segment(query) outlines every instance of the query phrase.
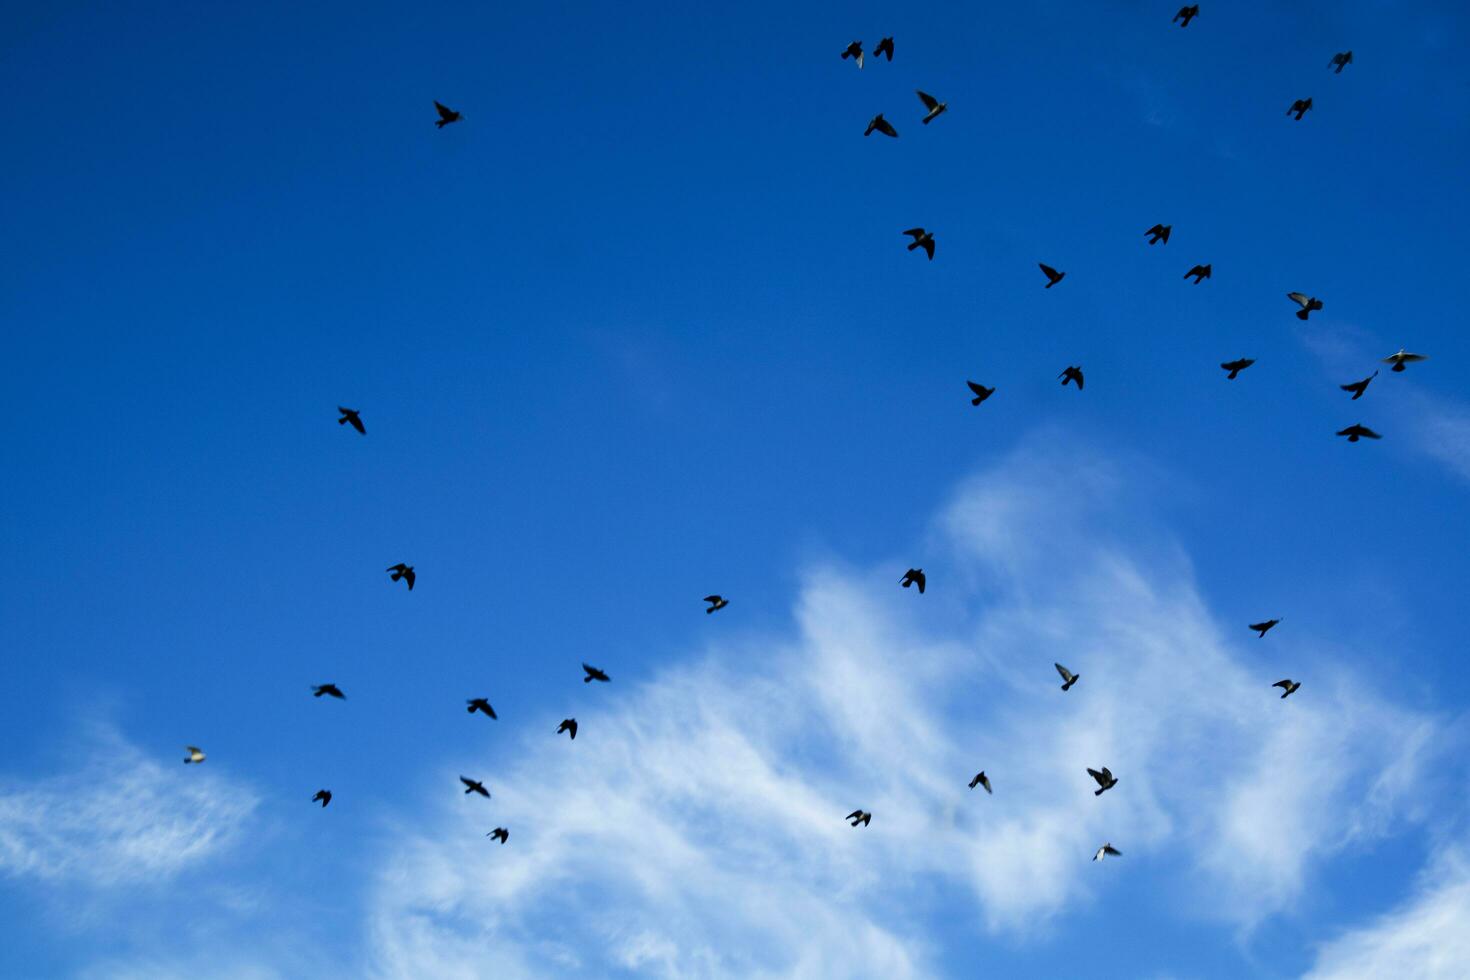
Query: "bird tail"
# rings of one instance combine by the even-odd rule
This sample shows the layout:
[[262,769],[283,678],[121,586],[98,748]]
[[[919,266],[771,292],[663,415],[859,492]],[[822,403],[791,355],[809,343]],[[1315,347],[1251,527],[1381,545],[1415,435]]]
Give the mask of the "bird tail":
[[931,116],[927,116],[920,121],[925,125],[928,125],[931,121],[933,117]]
[[1231,380],[1235,379],[1238,375],[1239,371],[1238,370],[1231,370],[1228,375],[1227,380]]
[[1310,309],[1305,307],[1304,309],[1300,310],[1295,314],[1297,318],[1304,321],[1308,320]]
[[339,425],[345,424],[349,421],[346,416],[342,417],[337,420]]
[[912,243],[907,246],[907,250],[911,251],[916,249],[919,247],[919,243],[916,239],[916,241]]
[[978,406],[982,400],[979,396],[972,399],[972,405]]
[[592,677],[590,676],[586,676],[588,677],[584,677],[584,683],[590,683],[592,679]]
[[436,127],[441,129],[448,123],[444,120],[439,120],[435,122]]
[[1102,787],[1096,791],[1095,792],[1094,796],[1100,796],[1105,791]]

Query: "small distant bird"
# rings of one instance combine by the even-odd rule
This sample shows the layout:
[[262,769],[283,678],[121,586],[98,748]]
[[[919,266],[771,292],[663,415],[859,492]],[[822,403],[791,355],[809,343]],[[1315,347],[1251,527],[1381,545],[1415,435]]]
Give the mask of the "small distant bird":
[[345,700],[345,695],[335,683],[326,683],[313,686],[313,696],[317,698],[324,696],[329,696],[339,699]]
[[447,125],[459,121],[463,118],[461,113],[451,109],[435,100],[434,104],[440,118],[435,122],[436,128],[442,128]]
[[1044,263],[1038,263],[1040,269],[1048,280],[1047,284],[1044,288],[1048,289],[1060,282],[1065,276],[1066,272],[1060,272]]
[[970,390],[974,393],[975,397],[971,401],[972,405],[977,406],[989,398],[997,389],[993,387],[988,388],[981,384],[967,380],[967,384]]
[[1255,359],[1245,358],[1241,358],[1228,362],[1224,362],[1219,366],[1230,373],[1227,376],[1227,380],[1233,380],[1238,376],[1239,372],[1249,367],[1255,363]]
[[851,826],[855,827],[861,824],[866,826],[870,823],[872,814],[859,809],[852,812],[845,819],[851,821]]
[[610,682],[610,677],[603,670],[589,665],[584,662],[582,666],[585,673],[584,683],[589,683],[594,680],[605,682]]
[[461,775],[459,778],[466,788],[464,794],[476,793],[488,799],[491,795],[482,782],[465,777]]
[[1376,378],[1379,372],[1375,370],[1374,374],[1357,382],[1341,385],[1339,389],[1353,393],[1351,400],[1356,400],[1362,396],[1373,379]]
[[312,802],[320,801],[323,809],[331,802],[332,794],[330,790],[324,789],[319,789],[312,799]]
[[907,230],[902,233],[913,237],[914,241],[907,246],[907,250],[912,251],[921,247],[928,253],[928,258],[932,261],[935,249],[935,240],[932,234],[920,227]]
[[892,62],[894,54],[894,37],[885,37],[874,47],[873,52],[875,58],[886,55],[888,61]]
[[1112,774],[1109,768],[1105,767],[1100,772],[1089,768],[1086,770],[1101,787],[1095,791],[1095,796],[1100,796],[1104,792],[1116,785],[1118,781]]
[[201,749],[196,746],[186,746],[186,751],[190,754],[182,761],[186,764],[193,763],[201,763],[206,760],[206,755]]
[[1389,363],[1394,366],[1390,369],[1394,372],[1403,372],[1406,368],[1407,364],[1424,361],[1429,358],[1425,355],[1411,353],[1401,348],[1399,351],[1383,359],[1383,363]]
[[413,590],[416,579],[414,568],[401,562],[384,570],[391,573],[391,581],[396,582],[401,579],[405,580],[409,591]]
[[864,56],[861,41],[855,40],[842,52],[842,59],[854,58],[859,69],[863,68],[864,62]]
[[973,777],[969,784],[969,788],[973,790],[978,785],[982,786],[988,794],[993,793],[991,783],[985,772],[982,771]]
[[710,604],[706,611],[707,614],[711,614],[729,605],[729,601],[718,594],[704,597],[704,601]]
[[1182,7],[1175,15],[1172,22],[1181,22],[1181,27],[1186,28],[1194,17],[1199,16],[1199,4]]
[[479,711],[491,718],[498,720],[498,716],[486,698],[479,697],[472,699],[467,699],[467,712],[472,714]]
[[883,134],[892,138],[897,138],[898,134],[895,128],[885,119],[883,114],[879,113],[872,118],[868,124],[864,134],[865,136],[869,136],[875,130]]
[[1328,67],[1335,67],[1335,74],[1340,74],[1346,66],[1352,62],[1354,53],[1350,50],[1344,52],[1340,52],[1334,55],[1330,62]]
[[1212,278],[1212,264],[1199,265],[1197,264],[1184,274],[1183,278],[1187,279],[1193,276],[1195,280],[1194,284],[1199,285],[1205,278]]
[[564,732],[568,732],[571,739],[575,740],[578,728],[578,722],[574,719],[569,718],[563,720],[557,729],[556,734],[560,734]]
[[1162,242],[1167,245],[1171,233],[1172,225],[1157,224],[1144,233],[1150,237],[1148,244],[1152,245]]
[[496,838],[503,845],[508,841],[508,829],[498,827],[485,836]]
[[1059,663],[1054,663],[1055,668],[1064,681],[1061,690],[1067,691],[1080,679],[1080,675],[1074,674],[1070,670]]
[[340,425],[345,424],[349,424],[361,434],[365,434],[365,427],[360,417],[360,413],[356,410],[338,406],[341,416],[338,421]]
[[920,594],[925,593],[926,583],[926,576],[922,569],[911,568],[905,572],[900,584],[904,588],[908,588],[912,585],[917,585]]
[[1299,292],[1288,292],[1287,297],[1302,307],[1295,314],[1297,318],[1306,321],[1312,311],[1323,309],[1323,302],[1314,297],[1309,297]]
[[1082,370],[1079,366],[1069,366],[1057,377],[1061,379],[1062,386],[1065,387],[1070,382],[1074,382],[1079,390],[1083,390],[1084,386],[1084,378]]
[[1121,852],[1114,848],[1109,841],[1098,849],[1094,856],[1093,861],[1101,861],[1107,856],[1121,856]]
[[1248,628],[1258,632],[1258,636],[1262,638],[1273,628],[1281,622],[1281,619],[1273,619],[1253,624],[1249,624]]
[[1381,439],[1381,435],[1370,429],[1360,424],[1355,424],[1336,433],[1339,436],[1346,436],[1350,443],[1358,442],[1360,438]]
[[1293,112],[1297,121],[1301,120],[1306,112],[1312,109],[1313,105],[1313,101],[1310,97],[1306,99],[1298,99],[1293,102],[1286,114],[1291,115]]
[[1271,686],[1276,687],[1283,688],[1284,693],[1281,695],[1281,699],[1285,699],[1301,687],[1300,682],[1295,682],[1289,679],[1282,679]]
[[920,90],[916,90],[916,94],[928,110],[921,122],[926,125],[943,113],[947,110],[947,103],[940,102],[930,95]]

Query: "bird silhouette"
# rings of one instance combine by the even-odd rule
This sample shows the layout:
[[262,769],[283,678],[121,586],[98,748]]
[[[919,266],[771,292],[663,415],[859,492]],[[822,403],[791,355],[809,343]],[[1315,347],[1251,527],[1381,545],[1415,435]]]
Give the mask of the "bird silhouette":
[[977,406],[986,400],[995,393],[996,388],[992,387],[988,388],[981,384],[967,380],[967,385],[975,396],[971,401],[972,406]]
[[1095,791],[1095,796],[1099,796],[1116,785],[1118,781],[1112,774],[1109,768],[1105,767],[1099,772],[1088,767],[1087,771],[1098,784],[1100,788]]
[[894,54],[894,38],[890,36],[882,38],[873,49],[873,53],[875,60],[880,56],[886,56],[887,60],[892,62]]
[[898,133],[894,127],[885,119],[883,114],[879,113],[872,118],[868,124],[864,134],[865,136],[869,136],[875,130],[883,134],[892,138],[898,138]]
[[1360,424],[1355,424],[1335,433],[1339,436],[1346,436],[1350,443],[1357,443],[1361,438],[1382,439],[1381,435],[1370,429]]
[[1335,67],[1335,74],[1341,74],[1344,68],[1353,61],[1353,52],[1349,50],[1335,54],[1329,63],[1328,67]]
[[1301,307],[1295,314],[1297,318],[1304,321],[1308,320],[1310,312],[1323,309],[1323,302],[1314,297],[1309,297],[1299,292],[1289,292],[1286,296]]
[[851,826],[855,827],[861,824],[866,826],[870,823],[872,815],[871,812],[866,812],[859,809],[852,812],[845,819],[851,821]]
[[1194,284],[1198,285],[1205,279],[1212,278],[1212,264],[1199,265],[1197,264],[1184,274],[1183,278],[1187,279],[1193,276],[1195,280]]
[[183,760],[184,764],[197,763],[202,763],[206,758],[205,754],[198,746],[186,746],[186,750],[189,754]]
[[1283,693],[1280,699],[1284,699],[1296,691],[1301,686],[1299,682],[1295,682],[1289,679],[1282,679],[1271,686],[1276,687],[1283,688]]
[[361,434],[365,435],[365,427],[360,417],[360,413],[356,410],[338,406],[338,410],[341,416],[338,420],[339,425],[345,424],[349,424]]
[[1101,861],[1107,856],[1121,856],[1121,852],[1116,849],[1108,842],[1098,849],[1094,856],[1093,861]]
[[913,237],[914,241],[907,246],[907,250],[912,251],[922,247],[928,254],[928,258],[932,261],[935,249],[935,240],[932,234],[920,227],[907,230],[902,233]]
[[1295,100],[1285,114],[1290,115],[1294,113],[1297,121],[1301,120],[1307,111],[1313,109],[1313,101],[1311,98]]
[[1262,638],[1273,628],[1279,624],[1282,620],[1273,618],[1265,621],[1252,624],[1249,624],[1248,628],[1258,632],[1258,636]]
[[1080,679],[1080,675],[1072,673],[1070,670],[1059,663],[1054,663],[1054,666],[1064,682],[1060,690],[1067,691]]
[[415,571],[413,567],[401,562],[384,570],[391,573],[391,581],[396,582],[401,579],[405,580],[409,591],[413,590],[416,579]]
[[564,732],[568,732],[571,740],[575,740],[578,728],[578,724],[575,719],[569,718],[563,720],[556,731],[556,735]]
[[498,719],[498,716],[486,698],[480,697],[471,699],[467,699],[467,712],[472,714],[479,711],[492,719]]
[[320,801],[322,808],[326,808],[332,798],[332,791],[325,789],[319,789],[312,798],[312,802]]
[[462,774],[459,778],[465,787],[465,794],[476,793],[488,799],[491,795],[482,782],[464,777]]
[[1075,383],[1079,391],[1084,389],[1084,378],[1082,370],[1079,366],[1068,366],[1058,375],[1064,388],[1069,383]]
[[969,784],[969,788],[973,790],[978,785],[982,786],[988,794],[993,793],[991,783],[985,772],[981,771],[974,776]]
[[582,667],[586,675],[584,678],[584,683],[589,683],[594,680],[604,682],[610,682],[610,677],[603,670],[589,665],[584,662]]
[[1255,363],[1255,359],[1245,358],[1241,358],[1229,362],[1225,362],[1220,365],[1221,368],[1229,372],[1227,376],[1227,380],[1233,380],[1238,376],[1239,372],[1249,367]]
[[460,121],[463,117],[461,113],[451,109],[435,100],[434,104],[439,117],[435,124],[440,129],[449,124]]
[[325,695],[338,699],[345,700],[345,695],[335,683],[327,683],[313,686],[313,696],[319,698]]
[[707,614],[711,614],[729,605],[728,600],[717,594],[704,597],[704,601],[710,604],[706,611]]
[[1191,20],[1195,17],[1199,15],[1199,4],[1188,6],[1184,6],[1175,15],[1172,22],[1181,22],[1181,28],[1187,28]]
[[1373,379],[1380,373],[1376,370],[1373,374],[1366,378],[1356,382],[1348,384],[1340,385],[1340,389],[1346,391],[1353,393],[1351,400],[1356,400],[1362,396]]
[[1425,361],[1429,358],[1425,355],[1408,352],[1402,347],[1399,351],[1383,359],[1383,363],[1392,364],[1391,372],[1402,373],[1406,368],[1407,364]]
[[1040,269],[1048,280],[1047,284],[1044,288],[1049,289],[1060,282],[1065,276],[1067,272],[1060,272],[1044,263],[1038,263]]
[[916,94],[928,111],[921,121],[925,126],[947,110],[947,103],[940,102],[932,96],[920,90],[916,90]]
[[917,585],[920,594],[925,593],[926,583],[926,576],[922,569],[909,568],[905,573],[900,583],[903,588],[908,588],[912,585]]
[[864,56],[861,41],[854,39],[842,53],[842,59],[854,58],[859,69],[863,68],[864,62]]
[[508,829],[498,827],[485,836],[498,839],[499,843],[503,846],[508,840]]
[[1153,245],[1161,242],[1167,245],[1171,233],[1172,225],[1156,224],[1144,233],[1150,237],[1148,244]]

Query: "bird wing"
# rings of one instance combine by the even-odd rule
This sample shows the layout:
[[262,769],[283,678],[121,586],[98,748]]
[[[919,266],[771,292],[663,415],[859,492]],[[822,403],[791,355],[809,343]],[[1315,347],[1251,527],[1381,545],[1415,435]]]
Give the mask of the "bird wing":
[[1310,302],[1309,297],[1302,293],[1298,292],[1288,292],[1287,297],[1302,307],[1307,307]]
[[1105,853],[1117,856],[1121,856],[1121,852],[1108,843],[1102,848]]
[[1064,680],[1070,680],[1074,675],[1069,670],[1059,663],[1054,663],[1055,668]]
[[1111,781],[1113,778],[1112,774],[1109,768],[1105,766],[1102,771],[1103,776],[1108,780]]
[[450,119],[456,113],[452,109],[435,100],[434,104],[440,117],[446,120]]
[[1058,271],[1044,263],[1038,263],[1040,269],[1048,279],[1054,280],[1058,278]]
[[921,227],[910,229],[904,231],[903,234],[912,236],[917,240],[925,236],[925,230]]
[[927,108],[931,110],[935,109],[939,104],[937,99],[926,93],[921,90],[916,90],[916,94]]
[[716,603],[720,602],[722,597],[718,595],[711,595],[704,597],[704,601],[712,603]]
[[856,810],[851,813],[847,815],[846,819],[852,820],[853,819],[859,818],[863,815],[861,810]]
[[1087,767],[1087,771],[1092,778],[1100,785],[1107,783],[1107,777],[1102,773]]
[[1290,679],[1284,679],[1272,685],[1272,687],[1289,688],[1292,683]]
[[416,573],[411,569],[404,569],[403,576],[407,582],[410,592],[413,588],[416,580]]
[[880,118],[874,121],[874,127],[886,135],[896,138],[898,135],[896,129],[885,119]]
[[978,396],[985,396],[986,390],[983,385],[980,385],[972,381],[967,381],[967,386]]
[[399,563],[384,570],[386,571],[391,572],[401,572],[405,570],[407,566],[403,563]]
[[921,247],[926,251],[927,255],[930,260],[934,257],[935,243],[932,237],[924,239],[921,243]]
[[1085,386],[1085,383],[1082,371],[1080,369],[1076,371],[1074,376],[1079,390],[1083,390]]
[[991,781],[982,773],[979,779],[980,785],[986,789],[987,793],[992,793]]

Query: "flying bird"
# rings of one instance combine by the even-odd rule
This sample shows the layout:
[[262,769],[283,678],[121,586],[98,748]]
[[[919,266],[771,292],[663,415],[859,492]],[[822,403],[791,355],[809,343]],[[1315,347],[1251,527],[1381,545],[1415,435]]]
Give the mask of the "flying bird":
[[967,380],[967,384],[969,388],[975,395],[971,402],[973,406],[977,406],[989,398],[997,389],[993,387],[988,388],[981,384]]
[[1295,314],[1297,318],[1306,321],[1312,311],[1323,309],[1323,302],[1314,297],[1309,297],[1299,292],[1288,292],[1287,297],[1302,307]]
[[1411,353],[1401,348],[1399,351],[1383,359],[1383,363],[1388,363],[1394,366],[1390,369],[1394,372],[1404,372],[1408,363],[1420,362],[1428,359],[1426,355]]
[[865,136],[869,136],[875,130],[883,134],[892,138],[898,138],[898,133],[894,127],[885,119],[883,114],[879,113],[872,118],[868,124],[864,134]]
[[1098,849],[1094,856],[1093,861],[1101,861],[1107,856],[1121,856],[1121,852],[1114,848],[1109,841]]
[[1340,74],[1346,66],[1352,62],[1353,58],[1353,54],[1351,50],[1335,54],[1329,63],[1328,67],[1335,67],[1335,74]]
[[360,412],[356,410],[338,406],[338,410],[341,416],[338,420],[339,425],[345,424],[349,424],[361,434],[365,435],[365,427],[360,417]]
[[610,682],[610,677],[603,670],[589,665],[584,662],[582,666],[585,673],[584,683],[589,683],[594,680],[605,682]]
[[988,794],[993,793],[991,783],[985,772],[982,771],[973,777],[969,784],[969,788],[973,790],[978,785],[982,786]]
[[872,814],[859,809],[852,812],[845,819],[851,821],[851,826],[855,827],[861,824],[865,826],[870,823]]
[[1376,378],[1379,372],[1375,370],[1374,374],[1357,382],[1341,385],[1339,389],[1353,393],[1351,400],[1356,400],[1362,396],[1373,379]]
[[451,109],[435,100],[434,104],[440,118],[435,123],[436,127],[441,129],[447,125],[459,121],[463,118],[461,113]]
[[917,95],[928,111],[921,121],[925,126],[947,110],[947,103],[940,102],[930,95],[920,90],[916,90]]
[[1080,679],[1080,675],[1074,674],[1070,670],[1059,663],[1054,663],[1055,668],[1064,681],[1061,690],[1067,691]]
[[885,37],[874,47],[873,52],[875,59],[880,56],[886,56],[888,61],[892,62],[894,54],[894,37]]
[[467,712],[473,714],[478,710],[492,719],[498,719],[498,716],[486,698],[480,697],[471,699],[467,699]]
[[320,788],[312,798],[312,802],[320,801],[323,809],[331,802],[332,794],[330,790]]
[[1047,284],[1044,288],[1048,289],[1060,282],[1065,276],[1066,272],[1060,272],[1044,263],[1038,263],[1040,269],[1048,280]]
[[855,40],[842,52],[842,59],[854,58],[859,69],[863,68],[864,62],[864,56],[861,41]]
[[1079,366],[1068,366],[1064,370],[1058,377],[1061,381],[1063,388],[1070,382],[1074,382],[1079,390],[1083,390],[1084,386],[1084,378],[1082,370]]
[[1147,230],[1144,234],[1151,236],[1148,244],[1153,245],[1161,242],[1167,245],[1171,233],[1172,225],[1164,225],[1160,223]]
[[508,829],[498,827],[485,836],[496,838],[503,845],[508,841]]
[[1183,278],[1187,279],[1193,276],[1195,280],[1194,284],[1199,285],[1205,278],[1212,278],[1212,264],[1199,265],[1197,264],[1184,274]]
[[932,261],[935,249],[935,240],[932,234],[921,228],[912,228],[902,233],[913,237],[914,241],[907,246],[907,250],[912,251],[921,247],[928,253],[928,258]]
[[1295,682],[1289,679],[1282,679],[1271,686],[1276,687],[1283,688],[1283,693],[1280,699],[1284,699],[1296,691],[1301,686],[1299,682]]
[[1360,424],[1355,424],[1335,433],[1339,436],[1346,436],[1350,443],[1358,442],[1360,438],[1381,439],[1381,435],[1370,429]]
[[575,719],[569,718],[563,720],[556,731],[556,735],[564,732],[568,732],[571,740],[575,740],[578,728],[578,724]]
[[401,562],[384,570],[391,573],[391,581],[396,582],[401,579],[405,580],[409,591],[413,590],[416,579],[414,568]]
[[313,696],[317,698],[324,696],[330,696],[337,699],[345,700],[345,695],[335,683],[326,683],[313,686]]
[[1181,22],[1181,27],[1186,28],[1194,17],[1199,16],[1199,4],[1188,6],[1184,6],[1175,15],[1172,22]]
[[1291,115],[1293,112],[1297,121],[1301,120],[1306,112],[1313,108],[1313,101],[1311,98],[1295,100],[1285,114]]
[[912,585],[917,585],[920,594],[924,593],[926,586],[926,576],[922,569],[909,568],[905,573],[900,583],[903,588],[908,588]]
[[491,795],[482,782],[465,777],[461,775],[459,778],[466,788],[464,794],[476,793],[488,799]]
[[1266,621],[1253,624],[1249,624],[1248,628],[1258,632],[1258,636],[1262,638],[1273,628],[1282,621],[1274,618]]
[[1095,791],[1095,796],[1100,796],[1104,792],[1116,785],[1118,781],[1112,774],[1109,768],[1105,767],[1100,772],[1089,768],[1086,770],[1101,787]]
[[1225,362],[1220,365],[1221,368],[1229,372],[1227,376],[1227,380],[1233,380],[1238,376],[1239,372],[1249,367],[1255,363],[1255,359],[1245,358],[1241,358],[1229,362]]
[[718,594],[704,597],[704,601],[710,604],[706,611],[707,614],[711,614],[729,605],[729,601]]
[[190,754],[182,760],[185,764],[194,763],[202,763],[206,758],[205,754],[198,746],[186,746],[186,751]]

